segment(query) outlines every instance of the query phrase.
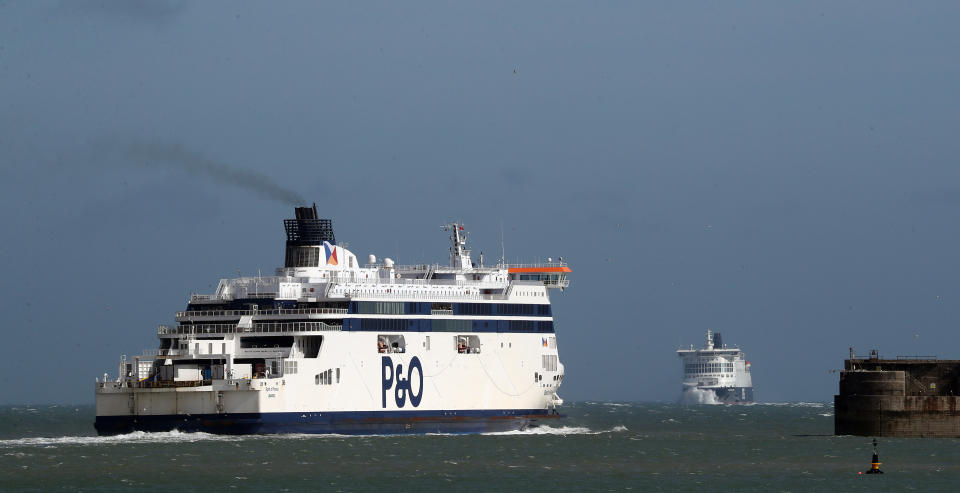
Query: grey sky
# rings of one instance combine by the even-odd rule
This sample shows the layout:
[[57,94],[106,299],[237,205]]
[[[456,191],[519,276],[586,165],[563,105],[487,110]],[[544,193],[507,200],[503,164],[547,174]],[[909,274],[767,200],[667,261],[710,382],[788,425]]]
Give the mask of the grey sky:
[[282,219],[292,217],[291,196],[314,201],[355,253],[394,257],[403,263],[445,260],[447,244],[438,226],[453,217],[467,222],[474,251],[496,258],[502,221],[508,261],[564,256],[574,269],[572,288],[554,297],[566,399],[675,400],[680,388],[677,344],[700,344],[708,327],[746,349],[761,400],[830,400],[847,346],[889,354],[930,354],[959,359],[957,328],[960,314],[958,213],[960,209],[960,78],[956,2],[732,2],[490,3],[216,2],[88,0],[0,2],[0,209],[4,342],[0,347],[1,402],[92,402],[92,379],[116,368],[117,357],[156,346],[155,324],[169,323],[192,291],[210,291],[220,277],[271,271],[283,261]]

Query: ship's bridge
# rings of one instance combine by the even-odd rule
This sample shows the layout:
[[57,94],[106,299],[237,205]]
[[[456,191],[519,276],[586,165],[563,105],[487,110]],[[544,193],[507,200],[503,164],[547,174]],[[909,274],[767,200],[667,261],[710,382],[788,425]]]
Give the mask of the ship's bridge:
[[569,281],[566,275],[572,271],[563,261],[554,262],[550,262],[539,264],[514,264],[508,265],[508,271],[511,281],[534,281],[541,282],[548,288],[564,288],[569,287]]

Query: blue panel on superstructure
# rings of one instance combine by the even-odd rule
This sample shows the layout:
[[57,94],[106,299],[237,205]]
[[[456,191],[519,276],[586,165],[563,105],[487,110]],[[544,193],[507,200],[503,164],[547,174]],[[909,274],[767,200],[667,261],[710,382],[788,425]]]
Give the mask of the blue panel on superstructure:
[[532,320],[481,320],[459,319],[411,319],[389,318],[344,318],[342,327],[343,331],[412,332],[498,332],[521,333],[554,333],[553,321],[549,320],[536,321]]
[[[494,315],[517,316],[552,316],[551,305],[547,304],[488,303],[451,303],[453,315],[472,315],[489,316]],[[423,302],[389,302],[367,301],[350,301],[348,308],[348,314],[390,314],[431,315],[433,303]]]
[[551,309],[549,304],[532,304],[488,303],[453,303],[453,309],[454,315],[505,315],[528,316],[551,316]]

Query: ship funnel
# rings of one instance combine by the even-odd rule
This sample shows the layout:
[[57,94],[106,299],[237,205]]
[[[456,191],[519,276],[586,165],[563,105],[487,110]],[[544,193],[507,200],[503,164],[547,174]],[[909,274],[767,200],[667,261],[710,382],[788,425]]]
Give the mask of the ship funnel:
[[721,333],[718,332],[713,334],[713,345],[717,348],[723,349],[721,348],[725,347],[723,346]]
[[314,247],[322,247],[324,242],[336,245],[331,219],[318,219],[317,207],[315,202],[312,207],[295,207],[295,219],[284,219],[284,227],[287,234],[285,267],[306,267],[318,265],[319,251]]

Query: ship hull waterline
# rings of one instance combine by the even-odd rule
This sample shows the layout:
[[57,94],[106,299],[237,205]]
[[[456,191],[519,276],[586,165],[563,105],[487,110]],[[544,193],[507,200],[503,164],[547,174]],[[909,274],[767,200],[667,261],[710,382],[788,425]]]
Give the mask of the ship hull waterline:
[[183,415],[97,416],[94,426],[100,436],[118,435],[136,432],[166,432],[173,431],[236,435],[241,434],[332,434],[355,435],[384,434],[416,434],[439,433],[445,434],[506,432],[523,430],[541,425],[545,421],[566,417],[548,410],[460,410],[454,411],[319,412],[315,413],[286,412],[264,413],[235,413]]

